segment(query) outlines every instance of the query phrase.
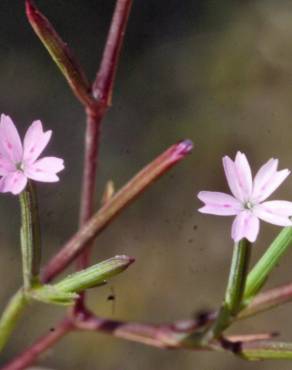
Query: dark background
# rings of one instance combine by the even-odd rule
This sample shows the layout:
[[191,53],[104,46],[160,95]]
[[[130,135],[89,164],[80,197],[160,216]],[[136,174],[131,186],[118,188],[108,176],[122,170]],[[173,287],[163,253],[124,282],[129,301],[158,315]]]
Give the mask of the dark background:
[[[292,110],[292,5],[290,1],[252,1],[136,0],[131,14],[111,108],[103,124],[101,154],[98,179],[99,199],[107,179],[113,179],[117,189],[144,165],[171,144],[182,138],[191,138],[196,145],[193,154],[166,175],[130,207],[96,240],[93,262],[122,253],[135,256],[138,260],[127,272],[112,280],[108,286],[90,292],[90,307],[98,314],[119,319],[158,322],[192,317],[198,309],[217,307],[223,296],[232,249],[230,234],[231,219],[202,215],[197,212],[200,202],[195,198],[199,190],[227,190],[221,163],[223,154],[233,156],[238,149],[247,154],[254,170],[271,157],[280,158],[280,168],[292,168],[291,114]],[[0,0],[0,110],[12,116],[23,135],[33,119],[41,118],[46,129],[53,129],[53,139],[45,153],[65,158],[66,167],[58,184],[42,184],[38,185],[43,232],[43,261],[47,260],[77,228],[79,194],[81,179],[84,121],[83,110],[70,91],[64,79],[31,29],[25,17],[23,0]],[[77,333],[67,337],[39,361],[45,368],[71,370],[101,369],[105,370],[192,369],[208,370],[235,369],[258,369],[259,363],[247,363],[230,355],[181,351],[163,351],[94,333]],[[79,58],[90,79],[94,79],[115,1],[103,0],[40,0],[35,3],[48,17]],[[1,247],[0,270],[0,298],[1,308],[21,283],[21,271],[19,249],[19,213],[17,199],[10,195],[2,195],[0,201],[0,235]],[[10,359],[42,333],[48,332],[63,313],[63,308],[35,304],[28,309],[0,360],[0,364]],[[232,331],[239,333],[281,330],[283,340],[292,340],[290,305],[239,324]],[[261,232],[253,251],[254,262],[280,230],[274,226],[262,224]],[[268,286],[291,281],[291,252],[270,279]],[[292,199],[292,179],[288,179],[273,199]],[[268,370],[280,365],[274,362],[262,362],[260,368]],[[107,299],[113,288],[117,297],[115,307]],[[292,368],[288,361],[280,364],[282,370]]]

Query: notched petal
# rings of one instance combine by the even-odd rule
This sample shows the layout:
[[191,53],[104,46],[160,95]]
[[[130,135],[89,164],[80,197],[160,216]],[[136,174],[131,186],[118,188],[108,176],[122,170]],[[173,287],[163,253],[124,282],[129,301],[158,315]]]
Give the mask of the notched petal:
[[207,213],[215,215],[220,215],[224,216],[235,215],[239,213],[242,207],[240,202],[232,196],[228,194],[217,192],[202,191],[198,194],[198,198],[206,205],[198,210],[202,213]]
[[46,182],[55,182],[59,181],[59,177],[56,174],[64,169],[64,163],[63,159],[54,157],[45,157],[41,159],[30,165],[25,169],[25,173],[29,178],[37,181]]
[[11,161],[15,164],[21,161],[23,153],[22,144],[17,130],[11,118],[5,114],[1,114],[0,127],[0,154],[7,159]]
[[17,171],[8,174],[1,179],[0,188],[0,192],[7,193],[5,192],[10,192],[15,195],[19,194],[23,191],[26,186],[27,182],[27,178],[26,177],[23,173],[19,171]]
[[44,132],[41,121],[38,120],[33,122],[26,132],[24,139],[24,148],[23,161],[31,163],[37,159],[43,151],[48,144],[50,140],[52,135],[52,131],[48,131]]
[[233,222],[231,234],[232,238],[235,242],[239,242],[241,239],[245,238],[251,242],[255,242],[258,235],[260,226],[259,219],[253,214],[249,211],[243,211],[238,215],[237,215]]

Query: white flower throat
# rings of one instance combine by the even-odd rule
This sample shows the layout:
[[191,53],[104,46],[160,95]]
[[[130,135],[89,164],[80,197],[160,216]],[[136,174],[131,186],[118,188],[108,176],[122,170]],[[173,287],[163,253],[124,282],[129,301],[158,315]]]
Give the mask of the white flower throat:
[[244,208],[248,210],[252,210],[254,206],[254,204],[252,202],[248,201],[244,204]]

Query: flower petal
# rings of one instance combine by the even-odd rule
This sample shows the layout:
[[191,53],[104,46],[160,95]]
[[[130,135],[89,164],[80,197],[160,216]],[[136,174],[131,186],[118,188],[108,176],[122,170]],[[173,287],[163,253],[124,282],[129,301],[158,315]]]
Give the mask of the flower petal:
[[283,169],[285,170],[278,171],[273,175],[262,189],[261,193],[257,196],[257,201],[260,202],[266,199],[283,183],[285,179],[289,176],[290,172],[288,169]]
[[[237,164],[234,162],[226,155],[223,159],[223,165],[227,181],[230,189],[235,198],[243,202],[248,201],[249,197],[250,190],[246,188],[245,180],[243,180],[249,171],[248,170],[244,163],[245,162],[240,153],[237,157]],[[249,180],[246,181],[249,182]]]
[[259,219],[249,211],[245,210],[247,211],[243,211],[237,215],[233,222],[231,234],[232,238],[235,242],[239,242],[241,239],[245,238],[251,242],[255,242],[259,232],[260,222],[259,224]]
[[0,155],[0,176],[3,176],[11,172],[12,172],[16,171],[16,167],[14,163],[11,162],[11,161]]
[[205,206],[199,209],[199,212],[211,214],[216,215],[228,216],[237,214],[241,211],[242,207],[240,202],[231,195],[219,192],[202,191],[198,193],[198,197],[201,201],[205,203]]
[[32,162],[36,160],[42,152],[47,145],[52,135],[52,131],[48,131],[44,132],[43,130],[41,120],[36,120],[38,121],[34,121],[28,129],[25,135],[24,140],[23,158],[24,162]]
[[[276,214],[288,217],[292,216],[292,202],[288,201],[275,200],[271,201],[268,201],[260,204],[260,207],[270,211]],[[258,207],[257,205],[256,209]]]
[[272,158],[262,166],[258,171],[254,179],[253,192],[252,197],[256,199],[260,196],[263,190],[266,186],[266,185],[274,174],[276,173],[278,165],[278,160],[273,158]]
[[250,166],[246,157],[245,154],[242,153],[238,151],[235,158],[235,166],[238,178],[238,181],[241,188],[244,194],[245,198],[244,200],[247,201],[250,197],[252,190],[252,174]]
[[59,177],[55,174],[64,169],[64,163],[63,159],[58,158],[54,157],[45,157],[25,167],[25,173],[27,177],[34,180],[44,182],[55,182],[59,181]]
[[0,184],[0,192],[7,193],[5,192],[10,192],[15,195],[21,193],[24,189],[27,183],[27,179],[25,175],[21,172],[20,171],[16,171],[8,174],[1,179]]
[[287,177],[290,173],[290,171],[286,169],[281,171],[277,171],[278,160],[272,158],[265,164],[260,168],[255,177],[254,181],[254,185],[252,195],[252,200],[257,202],[261,202],[270,196],[282,183]]
[[292,226],[292,222],[289,218],[292,214],[292,202],[284,201],[268,201],[270,202],[265,202],[254,207],[253,211],[256,216],[264,221],[275,225],[282,226]]
[[15,164],[21,162],[22,158],[23,151],[21,141],[17,130],[13,122],[9,116],[1,114],[0,126],[0,154],[7,159],[11,161]]

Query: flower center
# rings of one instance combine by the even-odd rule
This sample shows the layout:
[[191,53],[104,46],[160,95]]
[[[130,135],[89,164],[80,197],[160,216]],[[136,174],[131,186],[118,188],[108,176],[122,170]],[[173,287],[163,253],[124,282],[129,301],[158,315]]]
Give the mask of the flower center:
[[23,172],[24,170],[24,164],[21,162],[20,162],[16,164],[16,169]]
[[244,204],[244,208],[248,210],[251,210],[253,208],[253,204],[249,201],[248,201]]

